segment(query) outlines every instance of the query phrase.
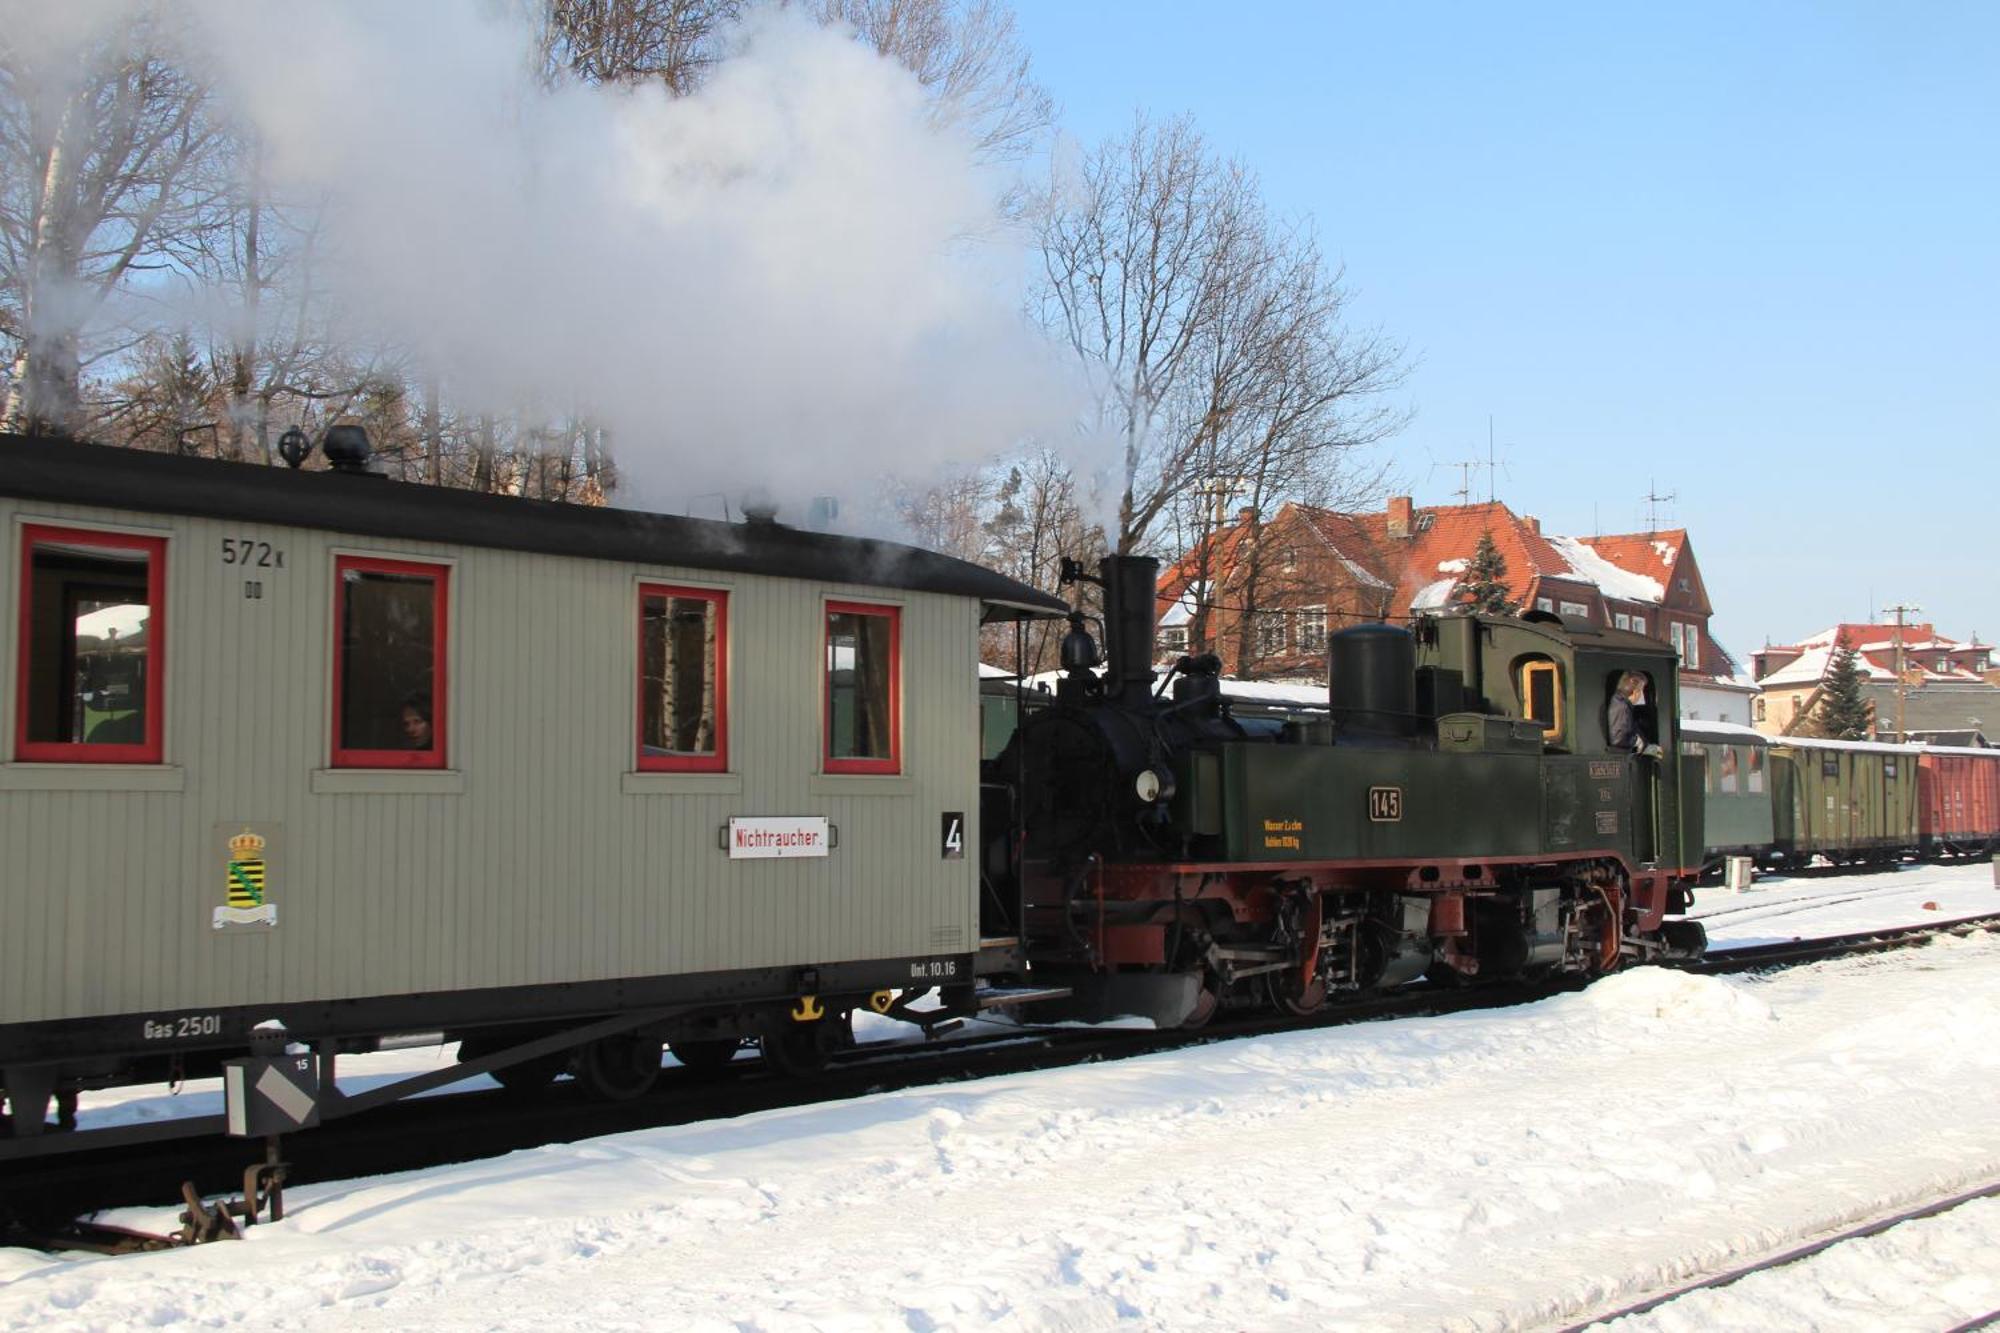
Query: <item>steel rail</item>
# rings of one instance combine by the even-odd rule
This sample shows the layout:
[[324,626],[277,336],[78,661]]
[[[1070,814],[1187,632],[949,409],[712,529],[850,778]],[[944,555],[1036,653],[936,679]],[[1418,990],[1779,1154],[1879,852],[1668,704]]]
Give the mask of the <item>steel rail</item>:
[[[501,1090],[476,1090],[414,1099],[382,1107],[365,1117],[337,1119],[284,1139],[291,1186],[490,1158],[510,1151],[628,1131],[730,1118],[760,1111],[832,1102],[882,1092],[1127,1058],[1234,1039],[1520,1004],[1582,987],[1584,978],[1563,978],[1456,988],[1423,983],[1335,1005],[1305,1019],[1261,1010],[1233,1015],[1226,1008],[1214,1022],[1195,1030],[1122,1029],[1086,1026],[1012,1025],[944,1040],[867,1042],[837,1053],[824,1074],[806,1081],[777,1077],[756,1058],[742,1058],[711,1074],[668,1067],[653,1092],[625,1104],[592,1101],[572,1084],[561,1084],[526,1097]],[[246,1141],[220,1137],[178,1141],[185,1154],[169,1159],[139,1143],[36,1160],[0,1178],[0,1244],[73,1243],[82,1238],[66,1220],[102,1208],[172,1198],[182,1181],[192,1179],[206,1195],[229,1187],[241,1176]],[[1835,958],[1908,947],[1941,934],[1967,934],[2000,926],[1997,915],[1735,950],[1679,966],[1710,975],[1780,969]]]
[[[1937,1199],[1855,1225],[1756,1261],[1688,1282],[1633,1303],[1593,1315],[1581,1321],[1562,1325],[1550,1333],[1577,1333],[1617,1319],[1648,1312],[1690,1294],[1725,1287],[1755,1274],[1775,1270],[1810,1258],[1837,1246],[1877,1235],[1906,1223],[1942,1215],[1979,1199],[2000,1196],[2000,1180],[1974,1189]],[[2000,1314],[1995,1311],[1959,1328],[1977,1328],[1992,1323]]]

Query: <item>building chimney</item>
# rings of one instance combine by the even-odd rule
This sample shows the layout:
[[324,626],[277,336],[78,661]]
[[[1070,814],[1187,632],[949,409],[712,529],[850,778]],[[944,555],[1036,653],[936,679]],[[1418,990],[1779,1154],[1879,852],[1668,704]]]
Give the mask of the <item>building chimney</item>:
[[1239,524],[1251,524],[1257,519],[1257,509],[1253,506],[1245,506],[1238,509],[1237,520]]
[[1523,515],[1522,521],[1530,533],[1537,536],[1541,536],[1541,526],[1539,518],[1533,515]]
[[1408,496],[1395,496],[1388,501],[1387,514],[1387,532],[1391,538],[1407,538],[1411,534],[1413,514],[1412,499]]

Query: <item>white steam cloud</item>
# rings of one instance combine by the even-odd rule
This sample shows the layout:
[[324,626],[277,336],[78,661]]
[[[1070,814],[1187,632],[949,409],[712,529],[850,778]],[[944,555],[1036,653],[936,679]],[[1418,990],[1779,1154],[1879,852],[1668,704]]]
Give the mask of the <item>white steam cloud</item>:
[[219,96],[260,137],[264,178],[291,195],[321,196],[338,303],[418,354],[458,405],[476,410],[583,411],[611,427],[627,503],[676,508],[683,497],[762,485],[793,507],[809,495],[854,493],[887,470],[918,478],[1074,422],[1074,399],[1050,349],[1019,313],[1023,255],[996,213],[997,184],[978,167],[969,139],[936,124],[913,76],[845,35],[783,10],[754,15],[699,93],[675,100],[656,87],[543,89],[534,76],[527,22],[462,0],[336,4],[204,2],[192,11]]

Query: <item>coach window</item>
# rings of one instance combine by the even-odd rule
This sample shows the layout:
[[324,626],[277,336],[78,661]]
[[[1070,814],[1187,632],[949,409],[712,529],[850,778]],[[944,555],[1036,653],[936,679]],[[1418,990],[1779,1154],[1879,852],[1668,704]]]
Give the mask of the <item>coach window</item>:
[[447,624],[448,568],[439,565],[353,556],[336,557],[333,766],[367,768],[445,768],[447,742],[445,633]]
[[896,607],[831,601],[826,605],[825,672],[825,771],[830,774],[894,774],[900,772],[900,612]]
[[1739,775],[1738,746],[1721,746],[1719,789],[1722,794],[1737,795],[1739,788],[1738,773]]
[[640,644],[638,720],[638,768],[643,771],[721,772],[727,769],[727,685],[726,668],[727,594],[720,591],[641,585],[639,615]]
[[162,753],[165,539],[27,524],[23,529],[19,659],[17,663],[17,758],[31,762],[160,764]]
[[1748,758],[1746,773],[1746,791],[1751,794],[1758,794],[1764,792],[1764,751],[1759,747],[1749,747],[1747,754]]
[[1524,718],[1544,724],[1544,742],[1550,744],[1560,744],[1563,738],[1564,724],[1559,669],[1553,660],[1538,658],[1523,663],[1518,670],[1518,684]]

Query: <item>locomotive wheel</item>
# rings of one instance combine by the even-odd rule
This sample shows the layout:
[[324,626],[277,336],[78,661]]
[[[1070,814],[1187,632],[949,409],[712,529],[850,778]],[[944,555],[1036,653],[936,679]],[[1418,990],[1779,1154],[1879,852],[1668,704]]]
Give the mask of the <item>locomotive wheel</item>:
[[740,1040],[733,1038],[691,1039],[670,1041],[666,1047],[678,1062],[692,1072],[702,1074],[712,1074],[726,1068],[733,1060],[741,1045]]
[[620,1102],[636,1099],[651,1089],[660,1073],[661,1041],[630,1035],[621,1035],[601,1039],[585,1047],[578,1058],[577,1078],[592,1094],[605,1100]]
[[1197,1030],[1206,1026],[1221,1009],[1221,983],[1219,978],[1212,970],[1204,968],[1200,974],[1200,985],[1193,1008],[1180,1024],[1182,1030]]
[[1306,1017],[1318,1012],[1325,1004],[1327,996],[1325,984],[1316,979],[1309,985],[1300,986],[1296,968],[1288,967],[1282,970],[1267,974],[1267,991],[1272,1004],[1278,1011],[1297,1017]]

